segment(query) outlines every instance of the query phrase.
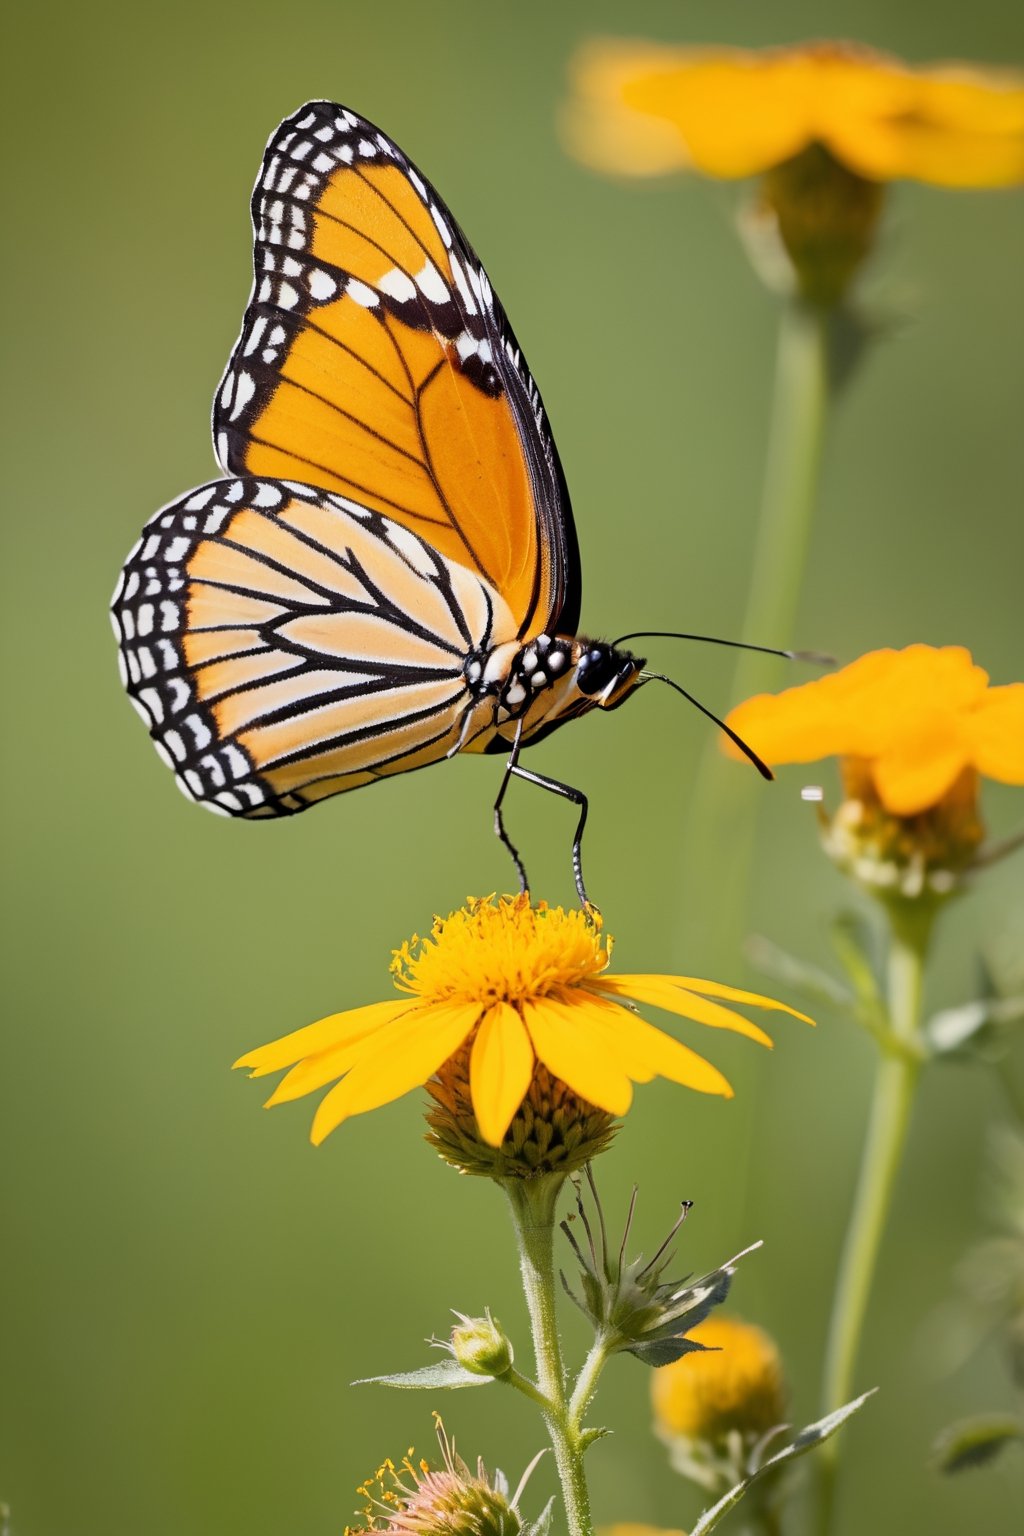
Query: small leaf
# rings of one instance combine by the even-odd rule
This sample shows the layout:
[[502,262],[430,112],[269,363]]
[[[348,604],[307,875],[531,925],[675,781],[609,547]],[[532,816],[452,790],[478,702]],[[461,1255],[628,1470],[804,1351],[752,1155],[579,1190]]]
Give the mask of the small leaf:
[[405,1389],[416,1389],[457,1388],[487,1384],[495,1379],[470,1372],[453,1360],[449,1359],[408,1372],[364,1378],[354,1381],[351,1385],[376,1384]]
[[1024,1423],[1010,1415],[987,1415],[958,1422],[945,1429],[937,1438],[933,1448],[933,1456],[937,1469],[946,1474],[952,1474],[990,1464],[1011,1442],[1024,1440]]
[[866,1019],[874,1020],[876,1024],[885,1022],[885,1010],[871,956],[873,935],[862,919],[852,913],[842,913],[832,924],[830,934],[835,952],[853,988],[855,996]]
[[752,935],[744,946],[747,957],[755,968],[773,980],[800,990],[813,1002],[849,1008],[853,1000],[853,994],[824,970],[790,953],[762,935]]
[[598,1440],[613,1432],[607,1427],[592,1427],[582,1431],[579,1438],[580,1450],[585,1451]]
[[925,1025],[925,1035],[932,1050],[937,1056],[992,1042],[984,1037],[991,1036],[998,1029],[1024,1021],[1024,997],[993,998],[975,1000],[934,1014]]
[[705,1511],[691,1531],[690,1536],[706,1536],[741,1499],[749,1488],[770,1469],[797,1458],[814,1449],[830,1437],[855,1413],[859,1410],[876,1389],[872,1390],[831,1413],[824,1418],[802,1429],[790,1444],[761,1463],[757,1469],[727,1492],[713,1507]]

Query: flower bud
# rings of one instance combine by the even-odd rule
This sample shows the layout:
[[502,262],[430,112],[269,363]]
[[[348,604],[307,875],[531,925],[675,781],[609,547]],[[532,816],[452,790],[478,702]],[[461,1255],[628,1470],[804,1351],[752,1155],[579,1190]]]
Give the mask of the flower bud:
[[456,1313],[461,1322],[451,1332],[450,1347],[455,1360],[466,1370],[481,1376],[500,1378],[511,1370],[514,1356],[511,1343],[501,1326],[488,1311],[483,1318],[472,1318]]

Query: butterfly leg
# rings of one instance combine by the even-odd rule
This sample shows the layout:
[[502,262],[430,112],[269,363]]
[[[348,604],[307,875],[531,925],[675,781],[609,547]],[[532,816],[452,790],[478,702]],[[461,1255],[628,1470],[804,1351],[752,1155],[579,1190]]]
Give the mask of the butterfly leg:
[[[581,905],[586,910],[591,907],[584,884],[582,868],[582,838],[588,815],[588,801],[583,792],[574,787],[524,768],[510,755],[503,792],[509,778],[513,775],[566,798],[579,807],[580,814],[572,845],[572,860],[575,883]],[[518,856],[512,850],[518,864]]]
[[503,820],[502,805],[511,778],[516,769],[520,746],[521,729],[520,725],[509,756],[502,781],[494,806],[494,831],[510,855],[516,868],[521,893],[527,894],[529,889],[528,877],[519,852],[508,836]]

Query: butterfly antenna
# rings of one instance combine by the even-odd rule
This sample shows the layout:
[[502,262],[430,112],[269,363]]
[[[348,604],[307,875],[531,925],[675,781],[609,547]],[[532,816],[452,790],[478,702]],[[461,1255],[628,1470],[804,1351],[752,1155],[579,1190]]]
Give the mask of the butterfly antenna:
[[824,652],[773,648],[755,644],[698,634],[658,631],[646,632],[633,632],[619,637],[611,643],[617,647],[631,640],[655,638],[668,638],[691,640],[760,653],[822,666],[835,666],[836,659]]
[[645,671],[640,674],[643,682],[654,680],[661,681],[678,692],[708,718],[722,729],[729,738],[752,763],[766,780],[770,781],[774,780],[774,774],[759,756],[733,729],[674,680],[662,674],[657,674]]

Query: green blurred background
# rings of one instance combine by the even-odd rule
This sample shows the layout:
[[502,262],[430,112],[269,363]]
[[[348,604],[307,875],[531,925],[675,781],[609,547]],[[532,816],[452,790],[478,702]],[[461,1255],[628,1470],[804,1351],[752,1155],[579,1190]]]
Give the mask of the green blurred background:
[[[540,1441],[526,1404],[496,1390],[441,1400],[348,1386],[353,1378],[419,1364],[450,1306],[494,1309],[522,1339],[523,1319],[505,1214],[492,1187],[456,1177],[423,1146],[418,1095],[346,1127],[317,1152],[308,1145],[309,1102],[263,1116],[260,1087],[227,1070],[239,1052],[333,1010],[384,996],[390,946],[472,893],[508,885],[509,868],[489,829],[496,763],[462,760],[274,826],[221,822],[185,803],[121,694],[105,608],[121,560],[153,508],[212,475],[209,401],[238,327],[249,283],[248,195],[265,139],[282,116],[315,94],[343,100],[387,128],[437,183],[487,263],[543,388],[573,492],[586,572],[585,626],[598,635],[663,626],[735,634],[741,621],[765,440],[777,307],[752,276],[731,227],[732,189],[678,180],[629,187],[602,182],[565,158],[554,129],[570,49],[592,31],[765,45],[824,34],[854,36],[917,60],[961,56],[1006,63],[1024,51],[1024,17],[1004,0],[894,6],[890,2],[490,4],[462,0],[223,5],[20,7],[4,62],[7,163],[4,638],[7,1023],[2,1091],[0,1498],[12,1504],[14,1536],[338,1533],[355,1505],[354,1487],[386,1454],[431,1447],[430,1408],[440,1406],[462,1449],[517,1475]],[[831,436],[797,639],[843,656],[916,639],[966,643],[999,683],[1021,676],[1023,216],[1019,197],[898,187],[869,288],[907,320],[870,358],[844,399]],[[728,1106],[659,1083],[643,1089],[601,1177],[611,1207],[641,1182],[640,1239],[650,1244],[683,1196],[695,1199],[679,1263],[704,1268],[760,1236],[733,1290],[736,1309],[772,1329],[787,1354],[797,1419],[812,1416],[837,1245],[851,1193],[872,1061],[868,1043],[835,1017],[814,1031],[781,1022],[774,1056],[692,1029],[741,1089]],[[963,1248],[978,1233],[985,1128],[1003,1113],[996,1087],[977,1071],[941,1068],[928,1075],[913,1126],[856,1379],[884,1390],[848,1432],[843,1531],[1011,1531],[1020,1515],[1021,1461],[945,1484],[924,1466],[933,1433],[960,1413],[1009,1405],[1005,1372],[994,1346],[946,1372],[933,1319]],[[539,748],[534,765],[586,787],[593,799],[587,870],[626,969],[708,969],[713,938],[697,913],[717,870],[679,868],[684,808],[708,727],[667,692],[649,691],[624,713],[586,721]],[[849,896],[820,856],[795,769],[764,794],[749,926],[828,965],[827,919]],[[645,1370],[627,1358],[609,1368],[599,1414],[616,1432],[591,1454],[599,1517],[688,1524],[696,1505],[649,1434]],[[937,1004],[971,995],[979,947],[1020,935],[1020,865],[998,869],[946,919],[930,994]],[[510,811],[539,895],[570,899],[567,809],[520,787]],[[657,658],[715,708],[727,707],[728,659],[698,648],[666,647]],[[1020,819],[1020,792],[994,790],[986,802],[996,831]],[[721,977],[744,979],[738,953]]]

